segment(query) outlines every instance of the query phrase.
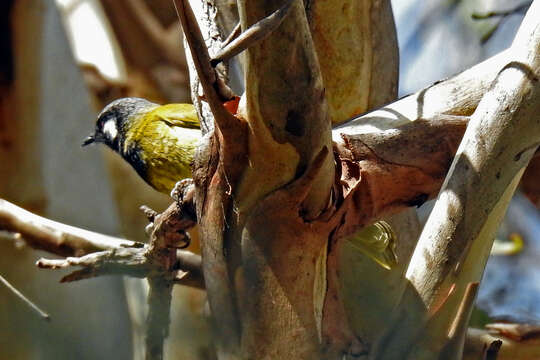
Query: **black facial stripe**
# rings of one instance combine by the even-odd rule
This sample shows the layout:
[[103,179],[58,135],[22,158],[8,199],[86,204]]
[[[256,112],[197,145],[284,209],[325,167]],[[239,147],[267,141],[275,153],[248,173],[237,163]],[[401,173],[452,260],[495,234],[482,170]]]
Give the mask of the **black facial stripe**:
[[146,180],[147,178],[147,166],[146,164],[140,155],[142,151],[138,146],[134,144],[134,145],[128,147],[126,151],[122,153],[123,158],[131,164],[132,166],[141,177]]

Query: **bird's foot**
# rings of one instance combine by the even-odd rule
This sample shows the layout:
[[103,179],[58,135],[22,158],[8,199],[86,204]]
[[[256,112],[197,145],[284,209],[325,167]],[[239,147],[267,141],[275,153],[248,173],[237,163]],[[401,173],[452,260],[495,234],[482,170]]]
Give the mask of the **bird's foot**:
[[175,201],[180,211],[183,215],[183,217],[191,218],[196,223],[196,216],[195,197],[194,199],[195,191],[195,187],[193,179],[187,178],[176,183],[172,191],[171,192],[171,196]]
[[189,178],[185,178],[177,182],[171,192],[170,195],[177,203],[179,203],[183,202],[183,200],[187,192],[191,186],[194,186],[194,182],[193,179]]

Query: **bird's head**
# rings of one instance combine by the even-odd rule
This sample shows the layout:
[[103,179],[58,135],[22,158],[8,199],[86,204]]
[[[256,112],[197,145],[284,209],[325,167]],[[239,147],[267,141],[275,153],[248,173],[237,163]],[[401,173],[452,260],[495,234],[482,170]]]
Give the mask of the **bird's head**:
[[129,128],[134,115],[136,115],[144,109],[154,105],[153,103],[141,98],[130,97],[116,100],[107,105],[98,116],[94,133],[85,139],[82,146],[85,146],[94,143],[103,143],[107,145],[113,150],[118,152],[121,148],[125,139],[125,135]]

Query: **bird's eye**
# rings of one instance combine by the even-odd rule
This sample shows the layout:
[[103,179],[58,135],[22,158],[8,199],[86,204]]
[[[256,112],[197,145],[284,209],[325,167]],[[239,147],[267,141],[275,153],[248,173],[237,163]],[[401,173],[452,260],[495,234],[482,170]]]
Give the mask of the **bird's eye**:
[[115,140],[117,135],[118,135],[118,131],[115,119],[109,119],[104,123],[103,128],[103,132],[105,136],[111,140]]

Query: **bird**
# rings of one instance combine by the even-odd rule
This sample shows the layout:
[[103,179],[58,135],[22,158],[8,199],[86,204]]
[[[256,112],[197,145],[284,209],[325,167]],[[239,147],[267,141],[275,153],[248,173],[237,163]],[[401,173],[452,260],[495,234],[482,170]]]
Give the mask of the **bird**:
[[106,145],[129,163],[143,180],[156,190],[169,195],[178,181],[191,177],[191,165],[197,147],[201,138],[200,123],[194,106],[190,104],[170,104],[160,105],[141,98],[129,97],[115,100],[106,106],[98,116],[94,132],[83,141],[82,146],[86,146],[94,143],[102,143]]
[[[176,183],[191,176],[191,165],[197,147],[202,136],[198,117],[194,106],[190,104],[172,104],[160,105],[141,98],[129,97],[116,100],[107,105],[98,116],[94,132],[84,140],[82,146],[97,143],[103,143],[117,153],[132,166],[142,179],[159,192],[172,195]],[[380,220],[361,229],[345,239],[356,249],[373,260],[382,267],[389,270],[397,264],[395,250],[397,238],[388,222]],[[238,99],[223,105],[234,114],[238,103]]]

